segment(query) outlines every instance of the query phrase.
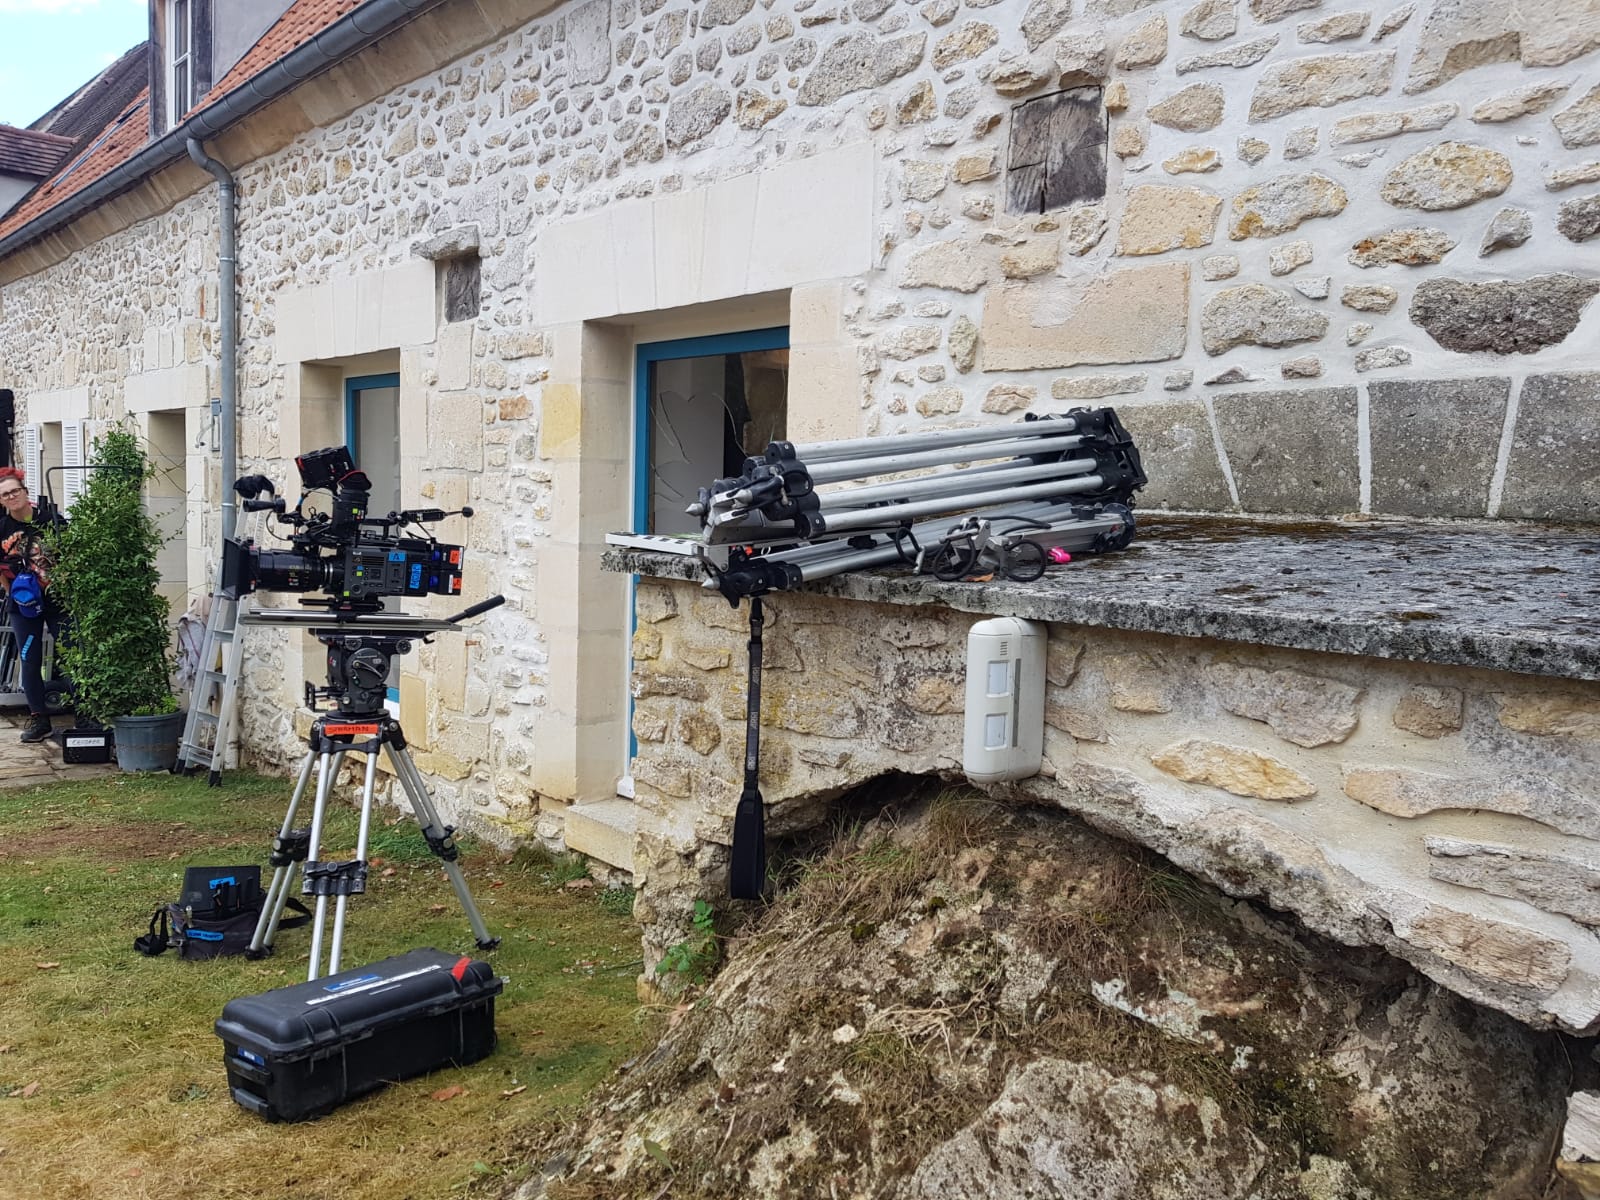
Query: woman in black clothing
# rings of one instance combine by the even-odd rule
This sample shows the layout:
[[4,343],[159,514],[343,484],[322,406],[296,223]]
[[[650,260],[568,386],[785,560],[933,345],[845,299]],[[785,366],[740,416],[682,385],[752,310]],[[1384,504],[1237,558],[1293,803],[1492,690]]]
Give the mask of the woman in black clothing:
[[[43,501],[36,505],[27,493],[24,474],[15,467],[0,467],[0,553],[0,575],[4,576],[8,589],[7,611],[21,665],[21,681],[31,714],[20,740],[37,743],[49,737],[52,731],[42,673],[43,636],[47,627],[53,638],[59,639],[63,610],[47,588],[50,559],[46,533],[64,521]],[[25,589],[14,587],[19,572],[30,572],[37,578],[38,597],[23,596]],[[34,616],[22,610],[26,608],[34,609]]]

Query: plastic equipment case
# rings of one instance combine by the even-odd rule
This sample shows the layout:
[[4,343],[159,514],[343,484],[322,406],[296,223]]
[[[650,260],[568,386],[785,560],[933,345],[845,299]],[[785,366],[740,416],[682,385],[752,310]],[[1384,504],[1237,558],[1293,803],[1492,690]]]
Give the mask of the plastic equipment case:
[[420,949],[324,978],[229,1001],[214,1028],[225,1046],[225,1065],[232,1098],[241,1106],[271,1121],[294,1121],[320,1116],[345,1102],[387,1084],[450,1064],[463,1065],[483,1058],[495,1048],[494,999],[503,986],[489,964],[431,949]]

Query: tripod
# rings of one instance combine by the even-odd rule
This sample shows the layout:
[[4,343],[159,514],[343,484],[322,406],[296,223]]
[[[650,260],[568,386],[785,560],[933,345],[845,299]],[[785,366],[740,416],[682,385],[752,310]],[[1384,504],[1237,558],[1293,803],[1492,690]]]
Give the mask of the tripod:
[[[411,757],[401,725],[382,707],[392,659],[411,650],[411,638],[441,628],[453,628],[462,618],[502,602],[498,597],[443,622],[392,614],[370,614],[370,623],[389,628],[371,634],[316,627],[313,634],[328,647],[328,687],[318,688],[307,682],[307,705],[315,712],[318,698],[333,698],[336,707],[315,719],[308,737],[308,747],[284,821],[268,858],[275,871],[248,952],[253,958],[269,954],[296,876],[302,881],[302,894],[316,897],[308,981],[319,978],[330,896],[334,901],[327,975],[339,972],[348,899],[365,891],[368,868],[366,859],[379,751],[385,751],[429,847],[450,880],[480,949],[491,950],[500,942],[488,932],[460,869],[453,827],[444,824]],[[347,861],[324,861],[321,855],[328,798],[346,754],[367,755],[355,858]],[[248,617],[251,623],[305,625],[319,619],[303,613],[266,610]],[[314,772],[317,780],[310,827],[295,829],[295,819]],[[412,628],[396,632],[395,622],[410,622]]]

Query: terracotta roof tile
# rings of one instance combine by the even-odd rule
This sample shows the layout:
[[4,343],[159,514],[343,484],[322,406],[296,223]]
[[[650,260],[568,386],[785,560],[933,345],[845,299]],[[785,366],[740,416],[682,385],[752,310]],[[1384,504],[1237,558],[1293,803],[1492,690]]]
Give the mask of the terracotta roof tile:
[[52,174],[75,144],[71,138],[0,124],[0,171],[42,178]]
[[365,0],[296,0],[279,19],[211,90],[195,108],[201,108],[227,93],[303,44],[337,20],[359,6]]
[[62,170],[32,193],[0,223],[0,238],[4,238],[131,157],[148,142],[148,89],[144,89],[84,151],[66,163]]

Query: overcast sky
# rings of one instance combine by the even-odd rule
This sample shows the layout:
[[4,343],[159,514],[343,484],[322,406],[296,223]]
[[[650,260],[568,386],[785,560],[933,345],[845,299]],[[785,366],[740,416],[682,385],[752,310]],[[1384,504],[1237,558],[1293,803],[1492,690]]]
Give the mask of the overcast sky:
[[0,122],[18,126],[28,125],[126,51],[147,38],[147,0],[0,0]]

